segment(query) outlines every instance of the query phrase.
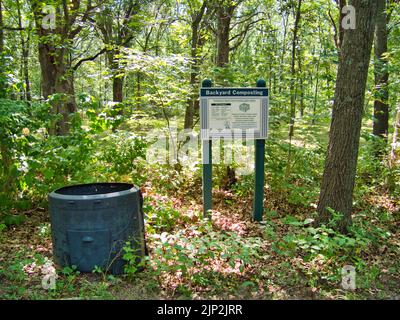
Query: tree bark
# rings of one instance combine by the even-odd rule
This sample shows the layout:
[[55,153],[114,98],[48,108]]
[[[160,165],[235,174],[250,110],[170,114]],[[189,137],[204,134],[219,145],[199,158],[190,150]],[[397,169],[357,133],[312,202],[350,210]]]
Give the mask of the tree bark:
[[390,156],[389,167],[392,168],[395,166],[396,162],[398,159],[398,147],[399,141],[398,143],[399,138],[400,126],[400,103],[397,108],[395,119],[394,128],[393,138],[392,143]]
[[296,113],[296,95],[295,91],[296,81],[296,70],[295,66],[296,62],[296,50],[298,39],[298,33],[300,24],[301,14],[301,10],[302,0],[298,0],[295,20],[293,32],[292,49],[291,72],[290,91],[291,97],[291,101],[289,131],[289,137],[292,138],[294,134],[294,125]]
[[22,22],[22,18],[20,5],[20,1],[18,0],[17,1],[18,23],[20,30],[21,49],[22,71],[23,76],[25,84],[25,98],[27,101],[31,101],[31,95],[29,75],[29,55],[30,35],[30,31],[31,33],[30,27],[32,26],[29,26],[26,32],[27,32],[27,39],[25,39],[25,32],[23,28]]
[[343,39],[336,83],[336,87],[329,138],[329,143],[317,211],[319,215],[316,221],[317,225],[327,223],[332,217],[331,209],[343,215],[336,227],[339,231],[346,232],[351,223],[352,201],[356,172],[362,117],[365,95],[366,84],[373,39],[377,4],[376,0],[353,0],[350,4],[355,7],[357,15],[357,26],[355,30],[345,30]]
[[[278,91],[280,95],[284,86],[283,84],[285,79],[284,64],[284,60],[286,53],[286,45],[287,33],[288,20],[289,15],[283,15],[282,20],[283,18],[282,22],[284,26],[283,37],[281,54],[279,66],[279,89]],[[286,110],[286,105],[285,108]]]
[[61,46],[51,43],[47,43],[44,32],[39,30],[39,43],[38,47],[39,55],[39,60],[41,68],[42,84],[42,92],[45,99],[46,99],[55,94],[60,95],[52,103],[52,110],[54,114],[62,114],[62,119],[53,125],[50,131],[51,134],[60,135],[64,135],[68,134],[70,126],[69,121],[69,115],[77,110],[75,99],[75,94],[73,82],[73,71],[65,60],[66,50]]
[[374,66],[375,82],[375,92],[374,110],[373,135],[381,137],[387,140],[388,136],[389,120],[389,107],[388,103],[389,95],[388,88],[389,74],[387,70],[387,60],[384,55],[388,50],[388,36],[386,6],[386,0],[377,0],[378,5],[375,32],[375,62]]
[[[227,5],[220,5],[217,9],[217,59],[216,63],[218,68],[223,68],[227,66],[229,62],[230,44],[229,42],[231,26],[231,20],[234,12],[238,4],[234,3],[231,3]],[[237,181],[235,171],[235,169],[228,165],[226,168],[225,185],[225,189],[229,190]],[[221,140],[221,153],[223,153],[224,146]],[[220,82],[224,79],[218,79]]]
[[206,1],[204,1],[200,9],[192,14],[192,18],[191,27],[192,31],[191,44],[191,55],[192,63],[190,77],[190,87],[192,91],[190,98],[186,107],[184,125],[184,129],[193,129],[194,119],[195,110],[199,108],[198,93],[198,85],[199,63],[199,55],[198,53],[200,24],[204,14],[206,7]]
[[108,53],[109,61],[109,66],[111,67],[112,77],[113,99],[113,101],[118,103],[123,102],[123,92],[124,74],[120,72],[119,59],[118,55],[120,54],[120,50],[117,48],[115,48]]
[[56,24],[55,29],[45,28],[42,24],[44,15],[42,11],[41,3],[34,0],[30,0],[35,18],[36,28],[38,36],[38,47],[39,59],[41,70],[41,84],[43,97],[48,100],[50,96],[57,94],[58,95],[52,102],[52,113],[62,115],[61,119],[53,124],[50,130],[50,134],[57,135],[65,135],[69,133],[70,126],[69,119],[69,115],[77,111],[73,81],[74,81],[74,71],[70,64],[69,57],[69,49],[71,41],[81,28],[72,30],[73,22],[76,18],[76,13],[72,14],[69,10],[76,10],[80,3],[76,3],[70,8],[64,5],[64,22]]
[[0,0],[0,54],[2,54],[4,50],[4,32],[3,15],[2,4],[2,0]]
[[[2,0],[0,0],[0,72],[3,73],[4,63],[3,64],[4,58],[3,59],[4,52],[4,32],[3,15]],[[0,78],[0,98],[4,98],[6,95],[6,85],[2,78],[1,80]],[[1,73],[0,76],[2,76]]]
[[226,66],[229,62],[229,56],[230,48],[229,44],[230,32],[230,28],[232,16],[237,5],[231,5],[227,6],[218,6],[217,17],[217,62],[216,60],[217,67],[222,67]]
[[319,82],[319,78],[320,60],[320,56],[317,61],[316,73],[316,77],[314,95],[313,112],[312,125],[314,125],[316,121],[316,113],[318,102],[318,98]]
[[300,100],[299,108],[300,114],[300,118],[302,118],[304,114],[305,105],[304,102],[304,78],[302,72],[303,72],[302,63],[302,59],[301,52],[299,49],[298,58],[299,77],[299,82]]

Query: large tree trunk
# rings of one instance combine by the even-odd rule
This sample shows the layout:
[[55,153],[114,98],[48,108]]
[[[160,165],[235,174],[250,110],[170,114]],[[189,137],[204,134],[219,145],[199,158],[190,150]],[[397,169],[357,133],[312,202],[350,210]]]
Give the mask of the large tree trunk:
[[363,109],[367,77],[372,46],[377,4],[376,0],[353,0],[350,4],[355,7],[357,15],[357,26],[355,30],[345,30],[343,40],[342,49],[338,70],[335,95],[329,138],[329,143],[318,206],[317,210],[319,214],[316,224],[326,223],[332,218],[332,213],[328,208],[335,210],[343,215],[342,219],[338,222],[337,229],[345,233],[351,223],[352,199],[355,180]]
[[48,99],[51,95],[58,94],[59,96],[52,103],[52,110],[54,114],[62,114],[62,119],[56,123],[55,122],[50,130],[50,134],[63,135],[68,134],[70,125],[69,122],[69,115],[77,111],[73,81],[73,70],[66,65],[65,60],[65,49],[45,42],[42,34],[39,33],[39,60],[41,68],[42,84],[42,92],[45,99]]
[[387,70],[387,60],[384,55],[387,53],[388,45],[387,43],[388,39],[387,18],[386,9],[386,0],[376,0],[378,4],[375,33],[375,62],[374,66],[375,80],[375,86],[376,94],[374,104],[374,111],[373,134],[380,137],[387,139],[388,135],[389,119],[389,114],[388,97],[389,99],[388,86],[389,74]]
[[[30,0],[35,19],[36,28],[38,37],[38,47],[39,59],[41,70],[41,84],[43,97],[47,99],[51,96],[57,94],[58,96],[51,102],[52,106],[52,112],[57,115],[62,115],[61,119],[52,125],[50,129],[50,134],[57,135],[64,135],[68,134],[70,126],[69,119],[70,114],[76,112],[77,108],[75,100],[75,95],[73,82],[74,78],[74,71],[68,60],[69,47],[73,38],[71,33],[72,22],[68,21],[62,26],[56,24],[54,29],[43,27],[43,19],[44,15],[42,11],[41,2]],[[71,11],[69,14],[66,6],[64,16],[65,20],[71,19]],[[78,9],[73,7],[70,9]]]
[[235,7],[231,6],[229,7],[220,7],[218,10],[217,36],[217,59],[216,63],[218,67],[223,67],[229,63],[229,55],[230,49],[229,42],[230,28],[230,24]]
[[60,100],[55,103],[57,110],[57,114],[62,114],[62,119],[57,123],[56,128],[56,135],[65,135],[69,133],[70,127],[70,122],[69,116],[73,113],[77,112],[77,107],[75,99],[74,80],[73,75],[68,72],[63,72],[61,76],[57,78],[56,89],[56,93],[60,94]]

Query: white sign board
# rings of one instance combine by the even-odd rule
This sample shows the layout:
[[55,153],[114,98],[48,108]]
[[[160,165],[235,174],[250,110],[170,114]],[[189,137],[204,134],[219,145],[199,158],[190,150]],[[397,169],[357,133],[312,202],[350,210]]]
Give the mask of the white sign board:
[[245,138],[264,139],[267,137],[268,125],[268,89],[264,88],[202,88],[200,94],[201,136],[203,140],[209,140],[215,138]]

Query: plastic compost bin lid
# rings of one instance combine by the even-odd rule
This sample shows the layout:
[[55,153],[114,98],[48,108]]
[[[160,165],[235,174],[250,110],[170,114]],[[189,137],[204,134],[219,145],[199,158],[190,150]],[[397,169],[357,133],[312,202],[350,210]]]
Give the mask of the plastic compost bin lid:
[[49,194],[49,198],[64,199],[72,200],[89,199],[101,199],[108,198],[125,195],[136,192],[139,190],[137,187],[132,184],[126,183],[93,183],[89,184],[84,184],[74,185],[63,187],[54,191]]

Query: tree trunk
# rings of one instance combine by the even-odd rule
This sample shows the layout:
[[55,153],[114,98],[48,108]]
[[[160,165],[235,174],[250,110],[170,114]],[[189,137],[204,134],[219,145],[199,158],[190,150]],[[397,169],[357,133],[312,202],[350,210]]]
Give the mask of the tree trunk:
[[301,14],[301,10],[302,0],[298,0],[298,4],[296,12],[296,16],[294,26],[292,46],[292,51],[291,72],[290,91],[291,97],[291,101],[289,131],[289,137],[292,138],[294,134],[294,125],[296,113],[296,96],[295,92],[296,74],[295,63],[296,65],[296,50],[298,39],[298,32],[300,24]]
[[113,101],[116,102],[122,102],[123,100],[123,85],[124,77],[122,76],[113,77]]
[[56,93],[60,95],[61,98],[59,102],[56,102],[57,109],[57,113],[62,115],[61,121],[57,123],[56,130],[56,135],[67,135],[70,129],[70,125],[69,116],[77,111],[77,108],[75,100],[74,80],[73,75],[68,72],[63,72],[57,79],[56,89]]
[[194,121],[194,117],[195,111],[199,109],[198,92],[198,85],[199,63],[199,56],[198,52],[199,40],[199,32],[200,24],[204,14],[206,7],[206,1],[204,1],[200,9],[196,12],[192,14],[192,20],[191,27],[192,31],[191,44],[191,55],[192,63],[190,77],[190,87],[192,92],[186,107],[184,125],[184,129],[193,129]]
[[304,79],[302,73],[302,63],[301,54],[299,50],[298,59],[299,76],[300,98],[300,102],[299,106],[300,112],[300,118],[302,118],[304,114],[305,105],[304,104]]
[[20,29],[21,49],[22,71],[23,76],[25,84],[25,100],[30,101],[31,101],[31,95],[29,75],[29,55],[30,35],[30,25],[27,30],[28,36],[27,34],[27,38],[25,41],[25,31],[23,30],[21,10],[20,8],[20,4],[19,0],[17,0],[18,23]]
[[[233,14],[237,4],[233,5],[227,6],[222,6],[218,7],[217,14],[217,62],[217,67],[224,68],[229,62],[230,42],[229,44],[230,30],[230,25]],[[226,169],[225,184],[224,188],[228,190],[237,182],[235,171],[235,169],[228,165]],[[223,141],[221,141],[221,153],[223,153],[224,145]],[[224,79],[218,79],[220,83]]]
[[351,223],[352,201],[356,172],[359,143],[367,77],[372,46],[377,5],[376,0],[353,0],[351,4],[355,7],[357,15],[357,28],[353,30],[345,30],[344,34],[341,54],[336,83],[336,89],[329,138],[329,143],[318,206],[317,210],[319,214],[316,224],[326,223],[332,218],[332,213],[328,208],[343,215],[336,227],[340,232],[346,232]]
[[116,102],[122,102],[123,100],[123,89],[124,77],[123,73],[120,73],[119,57],[117,56],[120,54],[120,50],[115,48],[108,53],[109,65],[111,68],[112,75],[113,95],[113,101]]
[[389,165],[391,169],[395,166],[396,162],[398,159],[398,144],[400,128],[400,103],[397,108],[394,126],[394,130],[392,144]]
[[25,86],[25,97],[27,101],[31,101],[31,91],[29,75],[29,51],[30,34],[28,34],[28,38],[27,39],[22,53],[23,67]]
[[[4,66],[4,57],[3,59],[4,51],[4,32],[3,17],[2,0],[0,0],[0,72],[2,73],[6,70],[3,70]],[[0,80],[0,98],[4,98],[6,95],[6,86],[5,82],[1,79]]]
[[[283,84],[285,79],[284,63],[284,59],[286,54],[286,42],[287,34],[288,16],[284,15],[283,18],[284,31],[283,38],[282,49],[282,53],[280,58],[279,69],[279,89],[278,91],[280,95],[284,86]],[[285,107],[285,112],[286,110],[286,105]]]
[[44,98],[47,99],[52,95],[56,94],[60,95],[52,103],[52,110],[54,114],[62,114],[62,119],[56,123],[55,122],[50,130],[50,134],[60,135],[64,135],[68,134],[70,125],[69,122],[69,115],[77,111],[73,81],[73,70],[66,65],[65,60],[65,49],[53,44],[49,44],[44,42],[43,38],[39,34],[39,44],[38,48],[42,79],[42,90]]
[[194,115],[195,105],[199,95],[195,92],[198,87],[197,85],[198,81],[198,56],[197,52],[198,32],[198,25],[193,23],[192,24],[192,44],[191,53],[192,63],[190,77],[190,87],[191,91],[186,108],[184,122],[184,129],[192,129],[194,122]]
[[319,80],[320,59],[319,57],[317,61],[316,74],[315,89],[314,94],[313,113],[312,124],[314,125],[316,121],[316,112],[318,101]]
[[222,6],[218,8],[217,37],[217,67],[222,67],[226,66],[229,62],[229,56],[230,48],[229,43],[230,29],[230,25],[233,13],[235,9],[235,6],[230,6],[226,7]]
[[[73,39],[71,33],[72,22],[68,21],[63,28],[56,24],[55,29],[45,29],[42,23],[43,15],[41,4],[39,2],[30,0],[35,20],[38,39],[38,47],[39,59],[41,70],[41,80],[42,94],[46,100],[53,95],[58,95],[51,101],[52,107],[52,112],[57,115],[62,114],[61,119],[51,125],[50,134],[57,135],[64,135],[68,134],[70,126],[69,119],[70,114],[76,112],[77,108],[75,100],[75,95],[73,82],[74,78],[74,70],[71,66],[68,57],[70,43]],[[72,19],[66,6],[64,15],[64,19]]]
[[378,5],[375,32],[375,62],[374,66],[375,82],[375,92],[374,111],[373,134],[387,140],[388,136],[389,120],[389,111],[388,100],[389,96],[388,87],[389,74],[387,70],[387,60],[384,55],[387,53],[388,45],[387,17],[386,12],[386,0],[377,0]]
[[2,54],[4,50],[4,32],[3,15],[2,4],[2,0],[0,0],[0,54]]

